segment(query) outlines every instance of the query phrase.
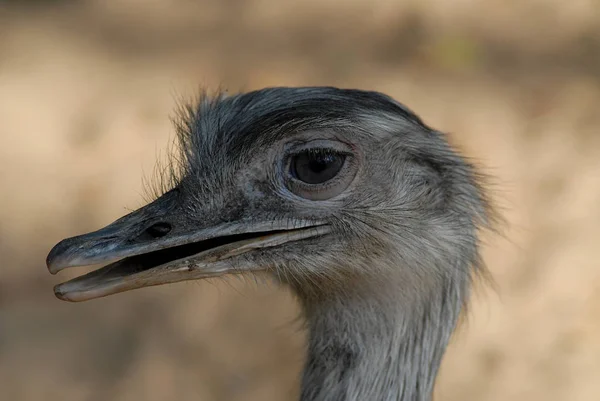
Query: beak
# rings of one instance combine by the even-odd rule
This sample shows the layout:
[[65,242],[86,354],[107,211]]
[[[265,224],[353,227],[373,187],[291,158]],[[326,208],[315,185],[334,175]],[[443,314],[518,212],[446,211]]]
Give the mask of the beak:
[[129,214],[100,230],[61,241],[51,250],[47,258],[47,265],[50,273],[55,274],[66,268],[101,263],[113,262],[99,269],[54,287],[55,296],[63,300],[77,302],[144,287],[250,271],[264,270],[267,266],[253,266],[242,263],[232,263],[232,258],[254,250],[275,247],[291,242],[320,236],[329,232],[329,226],[321,222],[298,221],[292,222],[288,219],[277,221],[244,221],[214,224],[199,228],[189,229],[202,223],[187,221],[177,204],[175,192],[169,192],[150,204]]

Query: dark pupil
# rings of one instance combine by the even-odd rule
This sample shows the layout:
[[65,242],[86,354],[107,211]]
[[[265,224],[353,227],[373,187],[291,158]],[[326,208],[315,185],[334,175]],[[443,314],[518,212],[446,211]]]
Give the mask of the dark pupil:
[[309,150],[298,154],[293,157],[291,167],[292,175],[299,180],[309,184],[319,184],[328,181],[337,175],[341,169],[345,160],[345,155],[340,154],[327,150]]

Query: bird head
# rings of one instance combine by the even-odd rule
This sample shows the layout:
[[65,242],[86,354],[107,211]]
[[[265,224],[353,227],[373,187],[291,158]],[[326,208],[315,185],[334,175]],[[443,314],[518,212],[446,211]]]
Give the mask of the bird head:
[[413,112],[382,93],[324,87],[305,88],[270,88],[233,96],[203,96],[195,103],[182,107],[175,121],[180,146],[171,163],[173,173],[167,188],[150,203],[97,231],[63,240],[52,249],[46,261],[52,274],[69,267],[108,262],[106,266],[55,287],[55,294],[62,300],[81,301],[143,287],[234,274],[269,272],[305,296],[314,298],[335,290],[348,291],[364,282],[382,286],[396,276],[408,294],[428,283],[448,280],[467,281],[477,261],[477,227],[486,222],[486,201],[472,166],[451,149],[444,135],[426,126]]

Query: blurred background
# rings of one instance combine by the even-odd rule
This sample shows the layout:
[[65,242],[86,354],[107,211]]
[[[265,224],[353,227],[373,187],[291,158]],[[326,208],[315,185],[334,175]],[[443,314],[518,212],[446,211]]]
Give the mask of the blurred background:
[[497,284],[495,289],[479,287],[466,323],[457,332],[444,361],[436,392],[437,401],[563,400],[596,401],[600,395],[600,2],[596,0],[500,0],[420,1],[318,0],[291,2],[271,0],[158,0],[0,1],[0,400],[198,400],[275,401],[296,399],[305,338],[297,323],[298,305],[284,288],[236,280],[187,283],[141,290],[80,304],[62,303],[53,297],[53,285],[83,271],[52,277],[45,268],[45,255],[62,238],[98,228],[144,203],[143,176],[151,177],[156,158],[165,151],[174,133],[169,119],[179,96],[191,96],[202,86],[239,91],[274,85],[332,85],[384,91],[412,108],[432,126],[452,134],[452,143],[485,166],[495,178],[494,194],[508,222],[504,237],[487,237],[484,256]]

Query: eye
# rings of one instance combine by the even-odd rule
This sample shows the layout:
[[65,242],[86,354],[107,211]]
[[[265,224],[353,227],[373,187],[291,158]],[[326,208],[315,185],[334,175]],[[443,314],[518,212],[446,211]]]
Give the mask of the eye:
[[359,163],[359,159],[351,147],[341,142],[324,140],[314,140],[309,148],[306,143],[294,152],[288,153],[289,156],[285,158],[285,184],[292,193],[306,199],[313,201],[319,201],[331,199],[343,193],[350,186],[357,174]]
[[307,184],[315,185],[324,183],[334,178],[341,170],[346,159],[346,155],[327,149],[309,149],[293,156],[290,163],[290,172],[291,176]]

